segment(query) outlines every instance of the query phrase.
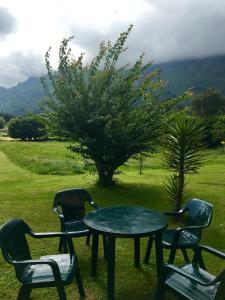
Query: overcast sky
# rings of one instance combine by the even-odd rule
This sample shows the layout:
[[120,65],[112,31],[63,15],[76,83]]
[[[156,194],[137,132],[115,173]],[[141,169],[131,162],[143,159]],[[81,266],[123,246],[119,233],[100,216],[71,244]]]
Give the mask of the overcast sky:
[[127,42],[129,48],[126,58],[132,63],[142,51],[146,53],[146,61],[154,59],[155,63],[197,57],[202,57],[225,54],[225,0],[90,0],[0,0],[0,86],[9,87],[25,80],[31,76],[39,76],[46,71],[44,61],[44,56],[49,46],[53,47],[52,53],[53,63],[57,64],[57,53],[60,42],[64,37],[75,36],[72,45],[75,56],[85,51],[87,61],[96,54],[99,43],[103,40],[115,40],[119,33],[126,30],[131,23],[134,27]]

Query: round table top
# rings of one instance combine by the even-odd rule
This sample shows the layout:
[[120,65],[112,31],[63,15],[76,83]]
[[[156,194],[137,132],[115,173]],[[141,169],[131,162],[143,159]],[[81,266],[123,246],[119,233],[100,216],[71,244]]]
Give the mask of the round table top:
[[105,234],[124,237],[146,236],[152,233],[162,230],[168,226],[167,219],[163,214],[156,211],[148,209],[143,207],[131,206],[114,206],[96,210],[89,213],[85,216],[84,221],[87,226],[91,229],[100,233]]

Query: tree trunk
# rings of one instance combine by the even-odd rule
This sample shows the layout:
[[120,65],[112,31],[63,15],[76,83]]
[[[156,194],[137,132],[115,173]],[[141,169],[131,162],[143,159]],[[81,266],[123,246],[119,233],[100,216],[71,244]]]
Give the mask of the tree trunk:
[[143,157],[141,153],[140,152],[139,163],[139,174],[142,174],[143,162]]
[[113,184],[113,177],[114,169],[110,168],[106,168],[100,167],[97,166],[98,176],[98,182],[101,186],[106,187],[112,186]]
[[185,182],[184,172],[182,171],[180,171],[178,178],[177,184],[178,183],[176,199],[175,208],[176,211],[179,211],[180,210],[183,199],[184,189],[184,180]]

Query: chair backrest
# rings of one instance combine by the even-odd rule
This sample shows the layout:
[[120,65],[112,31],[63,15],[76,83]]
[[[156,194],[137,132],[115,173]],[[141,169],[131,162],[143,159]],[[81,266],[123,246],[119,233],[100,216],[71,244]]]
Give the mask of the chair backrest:
[[14,262],[12,261],[14,260],[18,260],[16,261],[31,259],[31,257],[28,245],[25,234],[30,232],[30,229],[26,223],[21,219],[12,219],[3,225],[0,229],[0,244],[4,258],[10,263]]
[[85,214],[85,201],[92,202],[92,199],[90,195],[85,189],[80,188],[77,188],[73,189],[69,189],[58,192],[55,195],[53,207],[56,207],[60,206],[63,214],[64,216],[64,221],[72,221],[81,220],[84,218]]
[[190,200],[185,207],[184,210],[186,210],[188,213],[186,221],[186,226],[202,226],[206,227],[210,224],[212,217],[213,210],[213,206],[209,203],[205,201],[199,199],[193,198],[195,199]]

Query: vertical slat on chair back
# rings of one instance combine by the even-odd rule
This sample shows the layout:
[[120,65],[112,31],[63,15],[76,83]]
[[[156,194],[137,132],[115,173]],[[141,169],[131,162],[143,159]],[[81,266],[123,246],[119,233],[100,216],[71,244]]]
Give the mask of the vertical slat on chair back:
[[85,214],[85,201],[91,201],[91,198],[89,194],[85,189],[77,188],[75,189],[70,189],[61,191],[57,193],[56,193],[54,201],[54,206],[59,206],[61,207],[65,222],[66,221],[81,220],[84,218]]
[[19,261],[22,260],[31,259],[31,257],[28,245],[25,234],[29,232],[29,228],[25,222],[23,220],[19,219],[12,219],[3,225],[0,230],[0,244],[4,258],[9,262],[15,260]]

